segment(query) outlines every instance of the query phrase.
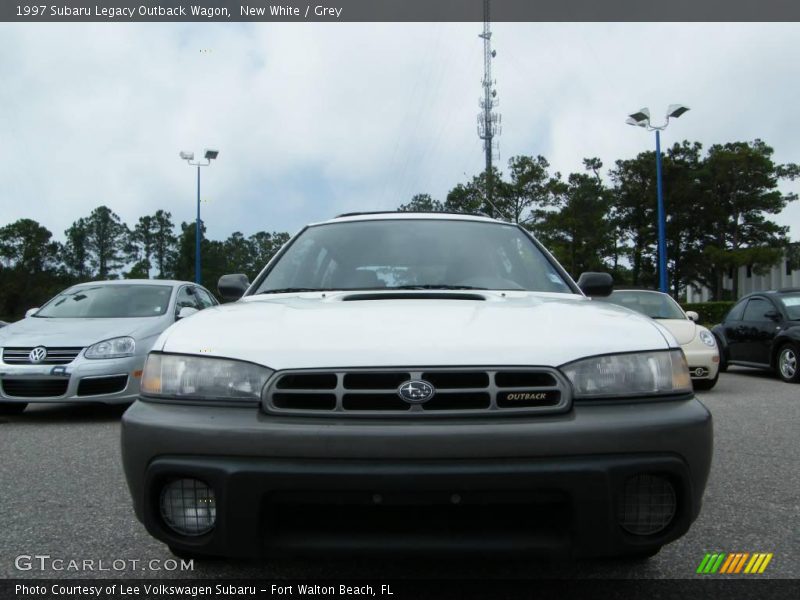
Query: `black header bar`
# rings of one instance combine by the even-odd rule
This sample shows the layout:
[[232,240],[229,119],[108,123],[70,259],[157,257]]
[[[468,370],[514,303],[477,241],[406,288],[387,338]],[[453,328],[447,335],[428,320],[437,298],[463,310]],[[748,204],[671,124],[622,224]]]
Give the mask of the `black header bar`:
[[[362,22],[478,22],[483,20],[483,0],[159,0],[1,0],[0,5],[0,21],[29,22]],[[496,22],[742,22],[800,21],[800,3],[796,0],[669,0],[660,3],[649,0],[491,0],[491,21]]]

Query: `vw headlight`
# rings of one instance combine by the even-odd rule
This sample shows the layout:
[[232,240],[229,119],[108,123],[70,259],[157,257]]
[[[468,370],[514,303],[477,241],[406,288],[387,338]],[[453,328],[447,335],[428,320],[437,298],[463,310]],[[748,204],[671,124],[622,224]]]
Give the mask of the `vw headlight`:
[[706,345],[710,347],[715,347],[716,343],[714,335],[707,330],[703,329],[699,331],[698,336],[702,342]]
[[146,360],[141,381],[141,390],[144,395],[176,399],[212,401],[217,400],[246,401],[259,401],[262,389],[273,372],[268,368],[250,363],[226,359],[183,355],[151,353]]
[[119,358],[133,356],[135,349],[135,340],[130,337],[119,337],[99,342],[89,347],[83,356],[88,359],[100,359]]
[[688,365],[682,351],[677,350],[633,353],[601,356],[584,359],[566,365],[561,369],[572,383],[576,398],[615,398],[686,393],[691,392],[692,388]]

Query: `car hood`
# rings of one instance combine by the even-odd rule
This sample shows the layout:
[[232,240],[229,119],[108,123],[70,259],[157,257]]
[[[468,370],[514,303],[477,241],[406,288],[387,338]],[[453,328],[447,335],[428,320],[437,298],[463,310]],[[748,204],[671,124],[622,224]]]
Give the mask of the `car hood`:
[[163,318],[150,317],[140,318],[97,318],[45,318],[29,317],[0,329],[0,346],[15,346],[24,347],[41,345],[48,346],[88,346],[103,340],[120,336],[144,337],[160,333],[168,325]]
[[695,337],[697,333],[697,327],[696,323],[688,319],[658,319],[658,323],[664,326],[675,337],[679,344],[684,345],[690,343]]
[[448,300],[421,293],[401,297],[397,294],[364,294],[371,299],[355,300],[353,293],[305,294],[249,297],[242,301],[204,311],[173,326],[158,339],[154,348],[169,352],[225,357],[258,363],[276,369],[371,366],[528,365],[558,366],[589,355],[668,348],[670,343],[650,319],[612,305],[593,302],[583,296],[521,292],[481,292],[478,297],[484,300],[466,299],[471,295],[454,293]]

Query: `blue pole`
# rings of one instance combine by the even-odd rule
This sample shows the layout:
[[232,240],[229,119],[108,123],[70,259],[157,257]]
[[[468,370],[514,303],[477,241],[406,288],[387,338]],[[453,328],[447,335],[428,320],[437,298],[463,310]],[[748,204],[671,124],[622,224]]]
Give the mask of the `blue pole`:
[[197,207],[196,230],[195,277],[195,281],[197,284],[201,284],[201,232],[200,209],[200,167],[198,164],[197,169]]
[[656,156],[657,178],[657,196],[658,218],[658,256],[659,288],[662,293],[668,293],[667,284],[667,265],[666,250],[665,227],[665,214],[663,198],[662,185],[661,150],[660,149],[660,131],[656,129]]

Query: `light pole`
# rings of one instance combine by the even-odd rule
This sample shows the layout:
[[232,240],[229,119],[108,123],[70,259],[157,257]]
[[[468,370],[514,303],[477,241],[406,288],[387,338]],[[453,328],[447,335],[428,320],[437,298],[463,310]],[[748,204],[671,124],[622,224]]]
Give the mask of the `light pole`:
[[656,162],[657,184],[658,238],[659,290],[667,294],[667,272],[665,218],[663,198],[660,141],[660,132],[667,127],[670,118],[677,118],[689,110],[688,107],[678,104],[668,106],[665,123],[659,126],[652,125],[650,121],[650,113],[648,108],[643,108],[628,117],[626,124],[642,127],[648,130],[656,132]]
[[186,160],[189,165],[197,167],[197,204],[196,227],[195,275],[195,282],[201,285],[201,229],[200,206],[200,168],[211,164],[211,161],[217,158],[219,152],[216,150],[207,149],[204,154],[205,162],[198,161],[194,162],[194,153],[190,152],[181,151],[179,155],[181,159]]

